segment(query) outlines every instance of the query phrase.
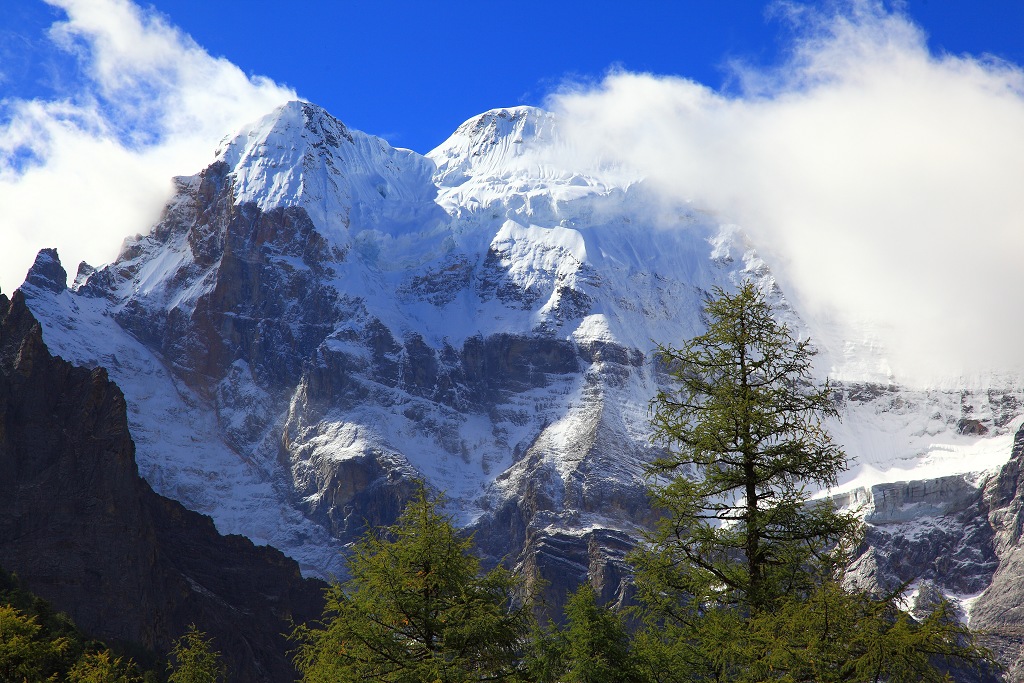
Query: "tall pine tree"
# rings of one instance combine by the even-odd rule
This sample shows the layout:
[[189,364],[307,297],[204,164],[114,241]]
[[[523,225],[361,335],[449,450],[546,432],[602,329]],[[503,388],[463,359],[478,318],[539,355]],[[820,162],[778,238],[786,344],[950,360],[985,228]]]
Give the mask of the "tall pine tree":
[[837,415],[829,383],[815,383],[812,374],[813,347],[777,320],[771,306],[750,282],[733,294],[719,290],[706,303],[707,331],[679,348],[664,346],[659,351],[675,387],[659,393],[653,404],[653,426],[667,452],[650,467],[652,502],[665,513],[634,557],[638,593],[648,623],[636,641],[647,678],[653,681],[942,681],[946,667],[986,665],[991,654],[975,645],[972,634],[941,604],[924,621],[916,621],[900,608],[900,595],[874,596],[845,589],[842,581],[849,554],[859,538],[859,522],[853,514],[840,512],[827,501],[811,501],[811,491],[832,486],[848,461],[826,431],[824,421]]
[[655,399],[653,426],[668,452],[651,465],[653,503],[666,512],[651,540],[654,552],[645,556],[644,566],[657,571],[664,581],[700,602],[741,606],[754,612],[771,606],[778,598],[813,587],[818,567],[828,570],[841,558],[835,554],[852,540],[859,524],[853,515],[841,513],[826,503],[808,505],[810,489],[831,487],[846,466],[846,456],[831,439],[822,422],[837,415],[828,383],[814,384],[811,372],[814,352],[807,339],[797,339],[786,325],[778,322],[766,301],[749,282],[733,295],[720,291],[706,303],[707,331],[678,349],[660,346],[661,358],[677,386],[660,392]]

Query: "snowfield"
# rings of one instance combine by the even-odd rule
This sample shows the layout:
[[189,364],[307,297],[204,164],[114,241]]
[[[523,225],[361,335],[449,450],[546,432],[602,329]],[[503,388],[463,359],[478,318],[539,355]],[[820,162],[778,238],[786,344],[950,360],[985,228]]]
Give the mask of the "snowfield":
[[[650,453],[647,406],[663,376],[651,354],[658,342],[678,343],[701,331],[700,304],[710,290],[753,278],[769,293],[793,328],[820,345],[819,370],[839,381],[843,417],[831,430],[853,461],[838,490],[846,493],[884,482],[995,472],[1008,458],[1023,401],[1017,378],[976,378],[924,389],[894,386],[885,357],[868,328],[855,333],[795,311],[740,226],[724,224],[686,201],[667,207],[646,189],[642,175],[623,168],[560,168],[557,160],[558,122],[550,113],[526,107],[493,110],[465,122],[443,145],[423,156],[352,129],[313,105],[293,101],[224,141],[217,153],[233,203],[219,220],[202,202],[203,175],[177,179],[179,192],[165,211],[165,228],[127,240],[118,261],[63,292],[28,284],[24,288],[52,351],[77,364],[105,367],[127,396],[140,471],[156,490],[212,517],[220,530],[276,546],[297,559],[306,573],[327,577],[340,572],[342,542],[309,513],[339,494],[324,483],[340,464],[372,456],[393,470],[414,472],[447,494],[458,522],[474,524],[545,473],[542,488],[556,507],[545,527],[576,535],[596,528],[631,529],[631,517],[578,505],[569,489],[643,488],[643,459]],[[268,266],[297,289],[274,294],[285,301],[276,320],[306,320],[287,300],[321,285],[332,301],[323,341],[304,361],[302,381],[272,383],[252,358],[237,357],[211,378],[174,364],[165,339],[144,339],[118,321],[186,319],[219,295],[224,259],[216,242],[248,206],[265,214],[284,208],[302,209],[324,241],[324,258],[286,252],[267,231]],[[471,396],[462,369],[474,344],[500,338],[510,347],[533,340],[550,354],[545,366],[502,368],[507,383]],[[316,407],[309,372],[316,365],[344,368],[362,398]],[[436,360],[439,384],[426,388],[414,374],[424,372],[410,348]],[[291,338],[301,339],[309,323],[286,322]],[[210,235],[210,261],[197,245],[201,230]]]

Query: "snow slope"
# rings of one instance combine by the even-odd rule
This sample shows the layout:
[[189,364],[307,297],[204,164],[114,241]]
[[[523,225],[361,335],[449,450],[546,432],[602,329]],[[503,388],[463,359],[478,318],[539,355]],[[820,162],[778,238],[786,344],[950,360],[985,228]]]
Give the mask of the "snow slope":
[[69,290],[55,295],[27,284],[21,287],[44,322],[44,339],[50,351],[77,365],[88,367],[103,366],[125,395],[130,427],[140,473],[158,493],[187,503],[189,508],[211,516],[222,534],[243,534],[258,544],[273,545],[299,560],[303,571],[322,576],[341,575],[343,562],[340,543],[290,505],[281,483],[285,478],[278,472],[261,467],[225,444],[215,414],[206,409],[204,400],[170,373],[159,357],[111,321],[106,301],[76,296]]
[[1021,386],[1012,378],[912,391],[887,384],[885,356],[868,340],[851,342],[825,321],[801,320],[738,225],[725,225],[688,203],[667,206],[648,191],[640,174],[627,169],[566,167],[554,115],[528,107],[492,110],[468,121],[426,157],[348,128],[315,105],[293,101],[223,142],[211,169],[178,181],[179,192],[151,233],[127,240],[117,261],[64,292],[28,287],[27,294],[53,351],[85,365],[103,364],[127,394],[142,473],[156,489],[212,516],[220,528],[281,547],[317,575],[338,571],[337,548],[357,526],[358,505],[381,503],[394,480],[415,473],[447,494],[461,523],[497,524],[507,506],[531,498],[527,527],[580,534],[596,528],[631,530],[643,515],[643,463],[651,455],[646,408],[662,377],[651,353],[657,342],[677,343],[701,331],[700,304],[710,290],[752,278],[776,301],[793,327],[823,342],[822,370],[842,379],[843,419],[833,431],[856,463],[842,485],[850,489],[884,481],[993,470],[1009,457],[1008,436],[1020,424]]

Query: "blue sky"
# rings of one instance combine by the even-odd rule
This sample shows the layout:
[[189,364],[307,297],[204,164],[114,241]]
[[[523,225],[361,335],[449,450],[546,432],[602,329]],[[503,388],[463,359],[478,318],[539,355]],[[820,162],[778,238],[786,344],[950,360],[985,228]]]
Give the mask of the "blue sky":
[[[855,323],[868,320],[913,362],[965,367],[993,360],[1023,366],[1017,342],[1024,335],[1019,260],[1024,241],[1024,1],[910,0],[898,4],[859,0],[812,3],[723,0],[609,2],[305,2],[162,0],[143,5],[127,0],[4,0],[0,25],[0,291],[16,288],[40,247],[56,247],[71,274],[81,259],[98,266],[115,258],[123,237],[149,230],[172,192],[171,176],[194,174],[210,163],[221,139],[290,99],[303,98],[322,105],[349,125],[422,153],[434,148],[465,120],[490,108],[523,104],[543,105],[558,115],[560,136],[574,144],[551,151],[573,171],[601,158],[631,168],[657,192],[744,227],[800,308]],[[947,348],[942,358],[923,352]]]
[[[778,63],[792,46],[792,29],[777,4],[749,0],[518,0],[512,3],[400,1],[293,3],[303,9],[282,18],[279,1],[215,2],[200,0],[160,0],[154,4],[213,54],[224,55],[250,72],[263,74],[294,87],[303,97],[320,104],[353,127],[385,136],[394,144],[425,152],[440,143],[461,121],[490,108],[523,104],[542,105],[546,95],[565,81],[598,79],[610,68],[684,76],[717,89],[733,86],[729,63],[735,59],[759,65]],[[935,51],[989,53],[1024,65],[1024,2],[1018,0],[919,0],[906,3],[905,12],[928,33]]]
[[[543,105],[546,96],[567,82],[598,80],[611,68],[682,76],[727,92],[736,85],[730,64],[738,60],[758,67],[781,63],[793,46],[794,30],[782,3],[729,0],[660,0],[561,2],[526,0],[503,4],[461,0],[430,2],[405,0],[281,2],[277,0],[158,0],[138,5],[155,8],[214,57],[223,56],[250,75],[263,75],[294,89],[300,96],[323,106],[351,126],[386,138],[393,144],[425,152],[440,143],[461,121],[490,108],[523,104]],[[79,91],[85,73],[78,58],[55,47],[45,32],[65,11],[36,0],[6,0],[0,19],[0,97],[58,97]],[[1019,0],[910,0],[897,6],[926,33],[933,52],[987,54],[1024,65],[1024,3]],[[837,3],[809,3],[821,7]]]

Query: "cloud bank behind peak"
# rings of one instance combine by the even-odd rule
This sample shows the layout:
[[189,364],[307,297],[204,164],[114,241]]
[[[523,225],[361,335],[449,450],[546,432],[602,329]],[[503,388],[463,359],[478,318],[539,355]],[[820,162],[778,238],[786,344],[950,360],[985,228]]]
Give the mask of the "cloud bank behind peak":
[[743,226],[773,267],[792,300],[822,325],[837,373],[858,373],[843,357],[859,345],[884,346],[890,367],[881,373],[902,381],[929,382],[936,378],[1024,368],[1024,352],[1020,348],[1024,294],[1019,265],[1024,248],[1024,73],[1020,66],[986,58],[929,53],[924,33],[904,16],[863,1],[831,14],[807,10],[792,15],[798,37],[787,62],[774,69],[760,70],[734,65],[739,92],[728,95],[679,77],[613,72],[596,86],[566,88],[551,97],[548,106],[560,115],[568,145],[579,164],[618,163],[636,169],[670,201],[685,200]]
[[[1024,234],[1024,75],[1021,66],[981,56],[933,54],[922,31],[904,15],[869,0],[853,0],[824,11],[787,3],[775,6],[792,24],[794,38],[786,61],[773,69],[733,64],[733,91],[717,91],[685,78],[616,71],[595,84],[565,87],[549,97],[547,107],[559,114],[564,147],[542,153],[567,168],[620,167],[645,178],[669,202],[688,201],[746,229],[796,305],[820,326],[817,336],[830,349],[835,373],[856,373],[857,348],[884,346],[889,365],[870,372],[899,379],[1024,368],[1024,354],[1017,349],[1024,292],[1017,270]],[[124,0],[47,0],[67,16],[48,31],[54,49],[76,65],[58,98],[0,100],[0,199],[5,245],[0,255],[0,289],[9,292],[19,284],[39,247],[56,246],[70,271],[80,259],[96,264],[111,260],[122,238],[152,225],[171,190],[170,177],[203,168],[223,136],[297,96],[293,89],[244,72],[226,59],[213,57],[159,14]]]

